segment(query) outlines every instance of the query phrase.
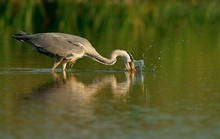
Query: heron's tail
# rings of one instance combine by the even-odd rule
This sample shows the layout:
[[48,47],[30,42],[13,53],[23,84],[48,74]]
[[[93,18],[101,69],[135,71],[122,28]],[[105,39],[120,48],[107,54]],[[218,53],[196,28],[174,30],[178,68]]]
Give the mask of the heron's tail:
[[12,38],[14,38],[22,42],[27,42],[29,37],[28,36],[32,34],[29,33],[25,33],[27,32],[20,31],[20,32],[13,35]]

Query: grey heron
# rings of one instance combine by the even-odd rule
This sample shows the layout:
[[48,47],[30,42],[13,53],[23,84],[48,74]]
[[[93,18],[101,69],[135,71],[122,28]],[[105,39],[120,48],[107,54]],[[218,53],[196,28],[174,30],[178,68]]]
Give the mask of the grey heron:
[[76,60],[83,57],[89,57],[98,62],[102,64],[109,65],[114,65],[116,61],[118,56],[122,57],[125,64],[126,68],[127,71],[134,72],[135,70],[134,61],[133,56],[124,50],[121,50],[117,49],[112,52],[109,59],[104,57],[100,55],[87,39],[83,38],[82,37],[69,34],[61,33],[42,33],[32,34],[24,32],[15,33],[12,37],[22,42],[33,45],[35,50],[37,50],[39,53],[44,54],[50,57],[55,58],[55,62],[51,70],[55,70],[56,67],[61,63],[62,63],[62,70],[65,71],[67,63],[75,63]]

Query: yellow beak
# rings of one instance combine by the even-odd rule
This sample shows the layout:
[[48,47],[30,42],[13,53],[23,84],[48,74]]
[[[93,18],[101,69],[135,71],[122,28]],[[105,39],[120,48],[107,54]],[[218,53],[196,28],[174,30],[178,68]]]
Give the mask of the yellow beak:
[[128,65],[128,71],[133,72],[135,72],[136,71],[135,66],[133,62],[129,62]]

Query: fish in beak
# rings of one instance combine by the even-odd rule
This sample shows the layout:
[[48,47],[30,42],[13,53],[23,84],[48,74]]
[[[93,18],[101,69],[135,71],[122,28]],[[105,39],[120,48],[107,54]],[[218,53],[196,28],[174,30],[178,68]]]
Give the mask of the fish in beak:
[[127,67],[128,71],[133,72],[137,72],[135,71],[140,72],[143,70],[144,66],[144,61],[142,60],[132,60],[134,61],[128,62]]
[[130,58],[130,61],[126,63],[126,67],[129,72],[137,72],[135,71],[140,72],[143,70],[144,65],[144,61],[142,60],[135,60],[131,54],[127,52]]

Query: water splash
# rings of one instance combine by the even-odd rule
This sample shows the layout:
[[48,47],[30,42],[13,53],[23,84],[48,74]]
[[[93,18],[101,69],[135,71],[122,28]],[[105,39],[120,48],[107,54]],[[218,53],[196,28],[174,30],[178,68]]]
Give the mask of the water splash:
[[134,60],[134,63],[136,71],[140,72],[143,71],[144,65],[144,61],[142,60]]

